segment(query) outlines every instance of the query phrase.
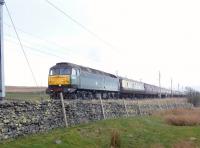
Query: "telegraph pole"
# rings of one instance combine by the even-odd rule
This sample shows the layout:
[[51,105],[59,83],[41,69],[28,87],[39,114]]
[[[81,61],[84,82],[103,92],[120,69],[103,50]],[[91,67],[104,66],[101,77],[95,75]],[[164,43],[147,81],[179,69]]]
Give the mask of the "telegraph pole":
[[3,47],[4,49],[3,44],[3,10],[4,0],[0,0],[0,100],[3,100],[5,97],[5,87],[4,72],[4,51]]
[[171,79],[171,97],[173,97],[173,93],[172,86],[172,77]]
[[179,90],[179,82],[178,84],[178,92]]
[[161,99],[161,75],[159,70],[159,96]]

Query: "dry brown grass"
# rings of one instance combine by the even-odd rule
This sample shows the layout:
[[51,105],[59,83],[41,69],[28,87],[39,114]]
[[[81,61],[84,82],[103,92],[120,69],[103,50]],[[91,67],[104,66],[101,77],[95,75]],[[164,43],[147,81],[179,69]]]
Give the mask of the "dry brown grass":
[[173,145],[173,148],[196,148],[196,145],[191,141],[181,141]]
[[149,147],[152,148],[163,148],[165,147],[161,144],[157,143],[158,144],[153,144]]
[[160,113],[160,116],[164,117],[165,121],[169,124],[179,126],[187,126],[200,125],[200,109],[177,109],[173,110],[170,110],[163,112]]
[[120,134],[119,133],[117,130],[113,130],[111,135],[111,139],[110,148],[120,148],[121,146]]

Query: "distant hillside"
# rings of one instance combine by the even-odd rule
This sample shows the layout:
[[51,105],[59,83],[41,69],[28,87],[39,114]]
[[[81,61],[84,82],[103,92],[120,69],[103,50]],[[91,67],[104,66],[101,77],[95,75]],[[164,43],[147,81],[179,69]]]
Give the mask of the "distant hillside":
[[33,87],[19,86],[6,86],[6,92],[36,92],[45,91],[46,89],[46,87]]

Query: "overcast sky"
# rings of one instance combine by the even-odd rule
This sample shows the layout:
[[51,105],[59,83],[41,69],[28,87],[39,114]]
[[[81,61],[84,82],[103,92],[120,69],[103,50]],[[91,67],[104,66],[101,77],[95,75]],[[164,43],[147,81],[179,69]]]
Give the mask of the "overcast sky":
[[[52,7],[44,0],[6,0],[8,8],[9,8],[28,57],[39,85],[47,86],[48,74],[49,68],[58,62],[70,62],[98,69],[115,74],[117,71],[119,75],[153,84],[158,85],[158,72],[161,71],[161,85],[166,88],[170,88],[170,79],[173,78],[173,87],[177,89],[179,83],[181,88],[186,86],[190,86],[200,90],[200,63],[199,59],[200,41],[200,0],[169,0],[165,1],[159,0],[93,0],[49,0],[69,15],[97,34],[103,39],[112,44],[113,49],[93,36]],[[5,7],[4,9],[5,72],[5,79],[6,85],[29,86],[34,86],[35,84],[17,40],[7,13]]]

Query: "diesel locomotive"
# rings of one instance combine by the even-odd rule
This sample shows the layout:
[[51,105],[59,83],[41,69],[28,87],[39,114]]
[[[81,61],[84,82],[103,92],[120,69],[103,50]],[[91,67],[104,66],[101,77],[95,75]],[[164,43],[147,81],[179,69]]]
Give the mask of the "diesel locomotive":
[[90,99],[102,97],[103,99],[126,98],[137,98],[154,97],[158,97],[161,93],[161,97],[174,96],[180,96],[184,95],[183,93],[178,91],[174,91],[164,88],[160,88],[156,86],[141,82],[118,76],[98,70],[70,63],[66,63],[58,63],[54,66],[50,68],[49,72],[48,83],[47,93],[49,94],[52,99],[59,99],[59,93],[62,92],[65,99]]

